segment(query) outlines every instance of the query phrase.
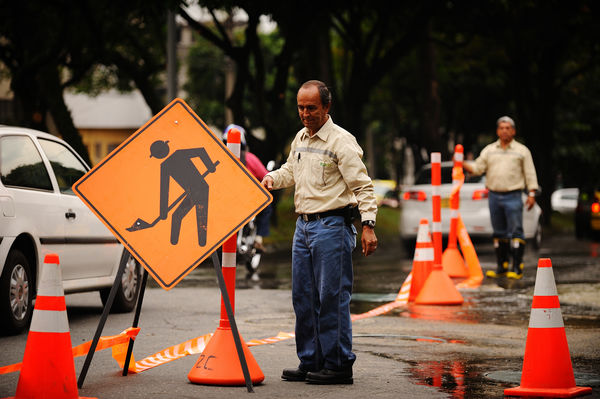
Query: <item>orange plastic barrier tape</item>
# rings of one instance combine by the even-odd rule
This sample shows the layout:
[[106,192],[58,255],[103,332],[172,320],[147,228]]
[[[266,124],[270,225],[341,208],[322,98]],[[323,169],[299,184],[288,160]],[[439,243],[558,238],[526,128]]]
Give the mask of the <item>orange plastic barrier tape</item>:
[[[212,336],[212,334],[207,334],[189,340],[162,350],[144,359],[137,362],[132,358],[128,372],[133,374],[142,372],[161,365],[189,355],[200,354],[204,349]],[[246,342],[248,347],[275,343],[295,337],[294,333],[279,332],[277,336],[263,339],[256,339]],[[118,363],[121,369],[124,367],[127,349],[127,343],[123,343],[112,348],[112,356]]]
[[[204,349],[213,334],[206,334],[165,349],[136,363],[133,357],[133,355],[127,372],[135,374],[189,355],[196,354],[200,354]],[[112,347],[112,355],[122,369],[124,366],[127,350],[127,343]]]
[[[189,340],[162,350],[136,363],[132,356],[128,372],[132,374],[139,373],[158,366],[189,355],[202,353],[213,334],[207,334]],[[395,301],[379,307],[365,313],[351,316],[353,321],[383,314],[388,312],[393,309],[407,304],[412,280],[412,271],[404,281]],[[295,333],[280,332],[274,337],[259,339],[254,339],[246,342],[247,347],[277,343],[294,337]],[[122,369],[124,366],[127,349],[127,342],[112,347],[112,355]]]
[[407,277],[402,285],[397,297],[395,301],[386,304],[373,309],[367,312],[360,314],[355,314],[351,316],[351,320],[353,321],[376,316],[386,313],[398,307],[406,305],[408,301],[411,286],[412,276],[412,270]]
[[[95,351],[98,351],[123,344],[126,347],[130,339],[135,339],[141,329],[130,327],[117,335],[100,337]],[[91,340],[72,348],[73,357],[86,356],[91,346]],[[18,371],[21,369],[22,363],[7,365],[9,366],[0,367],[0,375]]]

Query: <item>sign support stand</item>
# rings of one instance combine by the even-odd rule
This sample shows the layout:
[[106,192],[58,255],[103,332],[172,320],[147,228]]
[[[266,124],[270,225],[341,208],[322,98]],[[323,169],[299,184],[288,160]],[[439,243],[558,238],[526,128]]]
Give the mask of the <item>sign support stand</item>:
[[[78,388],[81,389],[85,379],[103,329],[113,303],[127,263],[128,257],[132,256],[125,250],[121,259],[117,273],[102,314],[93,339],[82,368],[78,381]],[[145,288],[145,284],[140,287],[140,295],[143,295],[143,291]],[[136,312],[136,317],[139,316]]]
[[223,301],[230,324],[239,359],[248,392],[253,393],[253,387],[248,367],[243,350],[240,337],[235,320],[234,314],[221,268],[221,265],[216,250],[212,255],[212,259],[219,285]]
[[[237,326],[221,268],[220,262],[215,250],[212,256],[213,265],[215,269],[220,290],[230,323],[233,336],[248,392],[254,392],[247,364],[243,350]],[[111,308],[126,265],[128,252],[122,258],[120,265],[97,328],[78,380],[78,388],[81,389],[83,385],[100,337]],[[137,327],[141,313],[141,309],[146,286],[147,282],[148,272],[144,269],[133,323],[132,327]],[[122,374],[124,376],[128,376],[128,370],[133,348],[134,341],[130,339],[125,363]]]
[[[137,328],[138,326],[145,290],[147,282],[148,272],[143,268],[143,274],[142,278],[141,287],[136,307],[136,311],[132,327]],[[130,338],[122,375],[127,376],[134,343],[134,339]]]

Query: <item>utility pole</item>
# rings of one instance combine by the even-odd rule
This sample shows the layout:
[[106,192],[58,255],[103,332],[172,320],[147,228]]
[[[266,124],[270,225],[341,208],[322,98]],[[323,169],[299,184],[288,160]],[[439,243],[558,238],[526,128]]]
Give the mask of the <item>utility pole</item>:
[[[224,92],[225,99],[224,103],[229,99],[233,91],[235,82],[236,76],[235,64],[231,58],[225,55],[224,65],[225,85],[225,94]],[[232,15],[228,14],[227,18],[224,22],[225,31],[227,34],[231,41],[233,37],[233,28],[234,24]],[[225,125],[227,126],[234,122],[233,113],[229,106],[225,105]]]
[[167,99],[166,103],[168,103],[177,97],[178,88],[177,87],[177,55],[176,46],[177,46],[175,14],[173,11],[169,10],[167,16]]

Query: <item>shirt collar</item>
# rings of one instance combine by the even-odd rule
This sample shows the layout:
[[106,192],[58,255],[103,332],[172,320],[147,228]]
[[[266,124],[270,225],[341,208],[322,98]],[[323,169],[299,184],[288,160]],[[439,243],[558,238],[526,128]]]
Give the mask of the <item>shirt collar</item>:
[[[514,137],[509,143],[506,148],[508,149],[512,149],[513,148],[513,144],[515,140]],[[495,144],[498,148],[502,148],[502,144],[500,139],[497,139],[495,143]]]
[[[333,125],[333,121],[331,115],[328,114],[328,119],[315,134],[313,137],[317,137],[322,140],[326,142],[330,133],[330,129]],[[305,139],[310,137],[307,128],[305,127],[302,134],[302,138]]]

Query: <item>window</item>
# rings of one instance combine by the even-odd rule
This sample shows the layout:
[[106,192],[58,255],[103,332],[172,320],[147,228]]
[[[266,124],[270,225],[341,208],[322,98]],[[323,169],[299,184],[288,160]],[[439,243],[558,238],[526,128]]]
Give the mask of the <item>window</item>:
[[19,187],[52,191],[52,186],[50,178],[42,159],[42,158],[32,140],[26,136],[18,136],[5,136],[0,138],[0,179],[5,186]]
[[62,144],[54,141],[44,139],[40,139],[39,142],[49,160],[57,180],[61,193],[73,194],[72,185],[87,172],[87,168],[85,166],[71,151],[71,150]]

